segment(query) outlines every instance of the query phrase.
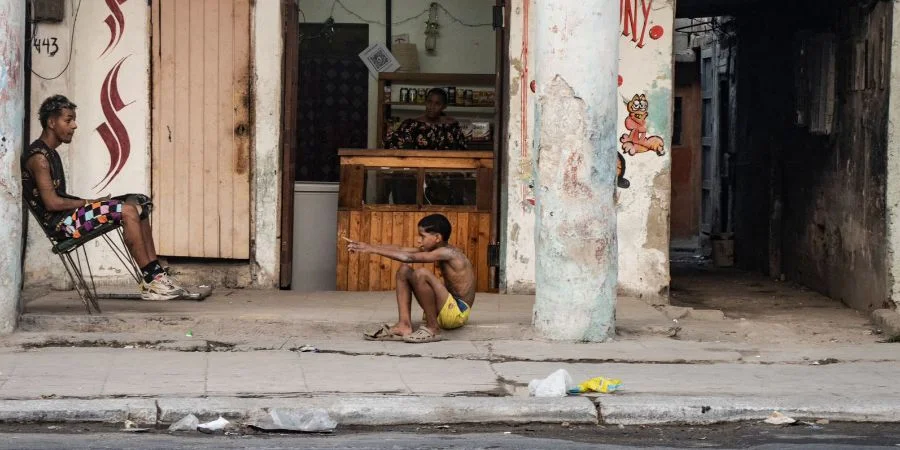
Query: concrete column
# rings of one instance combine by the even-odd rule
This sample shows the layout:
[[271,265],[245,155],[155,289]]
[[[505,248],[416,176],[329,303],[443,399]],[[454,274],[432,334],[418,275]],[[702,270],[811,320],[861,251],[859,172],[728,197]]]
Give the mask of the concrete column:
[[886,182],[887,236],[887,254],[888,286],[890,298],[894,308],[900,310],[900,0],[894,0],[893,4],[892,25],[892,42],[890,50],[890,69],[887,130],[887,178]]
[[533,2],[535,38],[534,66],[537,100],[535,119],[534,160],[536,179],[536,299],[533,324],[540,335],[552,340],[605,341],[614,335],[617,270],[616,214],[614,202],[616,163],[617,80],[619,37],[619,0],[542,0]]
[[21,0],[0,0],[0,76],[0,225],[4,230],[0,239],[0,334],[13,332],[16,324],[21,283],[22,207],[19,171],[19,156],[24,143],[24,115],[25,105],[23,56],[25,51],[25,2]]

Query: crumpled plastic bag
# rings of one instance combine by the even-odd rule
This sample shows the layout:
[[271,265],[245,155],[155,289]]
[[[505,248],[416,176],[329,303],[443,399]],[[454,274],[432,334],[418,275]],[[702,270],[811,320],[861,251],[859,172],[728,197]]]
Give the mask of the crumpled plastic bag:
[[330,417],[326,410],[318,409],[312,409],[304,410],[300,409],[274,408],[265,413],[260,413],[245,424],[260,429],[268,431],[296,431],[312,433],[315,432],[331,432],[337,427],[337,422]]
[[213,421],[197,425],[197,430],[204,433],[214,433],[218,431],[223,431],[232,424],[226,419],[220,416],[219,418]]
[[768,418],[764,420],[765,423],[775,425],[791,425],[797,422],[796,420],[778,411],[774,411]]
[[568,391],[571,394],[577,394],[589,392],[607,393],[611,393],[621,389],[622,383],[620,379],[614,379],[602,377],[595,377],[581,383],[575,388]]
[[168,431],[196,431],[200,423],[198,418],[193,414],[189,414],[178,421],[174,423],[169,427]]
[[529,395],[533,397],[565,397],[570,389],[574,388],[575,386],[569,373],[564,369],[559,369],[543,379],[534,379],[529,384]]

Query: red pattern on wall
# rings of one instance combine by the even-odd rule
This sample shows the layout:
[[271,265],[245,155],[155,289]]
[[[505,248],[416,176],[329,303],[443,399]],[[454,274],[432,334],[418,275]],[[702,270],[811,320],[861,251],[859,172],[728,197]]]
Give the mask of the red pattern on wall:
[[117,45],[120,41],[125,30],[125,17],[119,5],[126,3],[124,2],[128,0],[105,0],[106,3],[111,12],[103,22],[108,26],[110,33],[110,39],[108,44],[100,56],[101,57]]

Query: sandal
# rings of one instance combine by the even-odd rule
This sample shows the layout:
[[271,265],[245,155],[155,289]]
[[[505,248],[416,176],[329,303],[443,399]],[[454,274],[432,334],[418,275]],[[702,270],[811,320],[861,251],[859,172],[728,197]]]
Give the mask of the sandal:
[[407,343],[426,343],[437,342],[442,340],[442,336],[438,334],[435,334],[427,328],[423,326],[411,334],[403,338],[403,341]]
[[405,337],[392,333],[391,326],[387,324],[383,324],[380,329],[373,331],[364,333],[364,339],[370,341],[403,341]]

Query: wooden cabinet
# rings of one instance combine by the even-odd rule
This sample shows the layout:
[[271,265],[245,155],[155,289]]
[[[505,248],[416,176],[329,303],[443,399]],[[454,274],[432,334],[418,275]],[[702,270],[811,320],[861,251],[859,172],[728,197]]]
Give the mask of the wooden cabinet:
[[[339,150],[341,162],[341,180],[339,193],[336,283],[338,290],[361,291],[393,290],[396,286],[395,274],[401,263],[376,255],[349,254],[342,236],[357,241],[414,247],[418,220],[430,214],[439,213],[447,217],[452,227],[450,244],[462,250],[472,263],[476,273],[476,289],[480,292],[491,292],[491,269],[488,259],[493,201],[493,152],[484,151],[355,150]],[[441,276],[434,264],[415,264],[414,268],[427,268]]]
[[[452,74],[430,73],[395,73],[380,73],[378,83],[378,107],[377,126],[378,146],[382,145],[388,128],[387,121],[392,117],[403,119],[416,117],[424,113],[425,106],[421,103],[410,103],[401,98],[401,89],[423,89],[455,87],[457,92],[456,104],[450,103],[445,111],[447,115],[453,116],[462,122],[469,120],[491,122],[491,139],[483,142],[471,141],[467,144],[470,150],[492,150],[498,147],[499,140],[497,123],[500,124],[499,109],[496,105],[496,74]],[[492,103],[474,101],[470,104],[465,104],[462,92],[466,90],[492,93],[494,99]],[[386,87],[390,87],[390,99],[386,93]]]

